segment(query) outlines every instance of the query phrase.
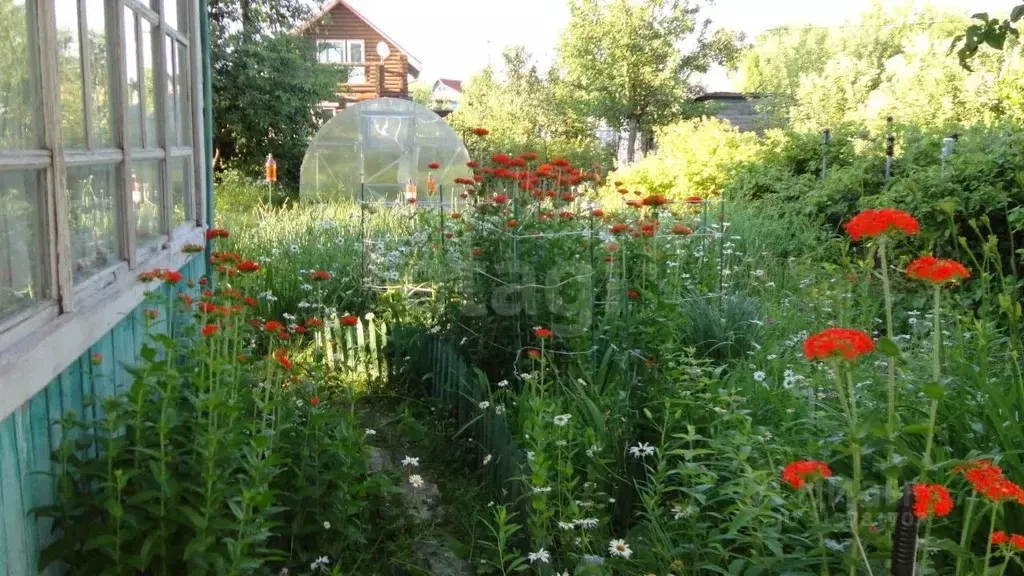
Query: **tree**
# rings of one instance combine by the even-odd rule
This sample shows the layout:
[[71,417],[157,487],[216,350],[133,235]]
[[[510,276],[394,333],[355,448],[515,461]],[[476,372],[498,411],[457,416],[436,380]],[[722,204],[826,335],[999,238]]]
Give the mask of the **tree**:
[[[970,71],[970,61],[978,52],[981,46],[987,45],[996,50],[1003,50],[1008,37],[1019,38],[1020,32],[1014,25],[1024,17],[1024,3],[1013,8],[1008,19],[1001,21],[997,18],[990,18],[987,13],[974,14],[973,18],[979,21],[968,26],[965,32],[957,35],[950,46],[949,52],[956,50],[961,66]],[[959,51],[956,46],[960,46]]]
[[433,91],[431,86],[427,84],[419,82],[414,82],[409,86],[411,98],[414,102],[430,109],[435,108],[435,102],[433,96]]
[[[713,63],[728,63],[737,53],[737,46],[742,37],[723,30],[709,36],[710,21],[697,19],[704,6],[696,0],[570,0],[570,23],[562,37],[559,49],[559,64],[567,83],[578,90],[589,116],[600,119],[616,130],[628,129],[629,138],[628,160],[632,161],[638,135],[650,135],[654,129],[668,124],[684,115],[683,102],[696,93],[696,87],[691,81],[694,74],[706,72]],[[684,44],[694,46],[686,53],[679,47]]]
[[344,69],[318,62],[315,42],[310,39],[290,34],[291,30],[312,14],[305,0],[211,0],[207,4],[211,21],[211,56],[216,146],[223,159],[251,176],[260,175],[267,154],[272,153],[278,161],[280,182],[286,187],[297,188],[302,159],[309,139],[315,134],[323,119],[312,112],[319,102],[331,99],[344,79]]

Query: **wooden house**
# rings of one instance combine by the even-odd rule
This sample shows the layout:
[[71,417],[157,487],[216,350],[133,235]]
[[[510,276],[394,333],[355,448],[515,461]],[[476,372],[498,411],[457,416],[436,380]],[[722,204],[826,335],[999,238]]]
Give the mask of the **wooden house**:
[[182,251],[186,244],[201,244],[212,216],[211,127],[209,81],[209,26],[202,0],[34,0],[0,2],[4,31],[0,36],[0,441],[0,574],[37,575],[39,553],[51,540],[51,525],[29,511],[55,502],[55,488],[50,455],[66,435],[59,421],[69,410],[86,419],[102,419],[102,404],[87,401],[128,389],[132,380],[126,367],[137,361],[144,334],[144,308],[160,308],[143,300],[147,286],[136,279],[141,271],[157,268],[180,271],[184,277],[178,289],[206,274],[206,258]]
[[344,0],[331,0],[312,18],[297,28],[294,32],[315,39],[318,44],[319,59],[323,62],[345,67],[348,73],[348,80],[338,88],[337,100],[321,104],[323,108],[334,111],[344,108],[346,104],[381,97],[409,98],[409,88],[410,78],[417,79],[423,65],[382,30],[363,16]]

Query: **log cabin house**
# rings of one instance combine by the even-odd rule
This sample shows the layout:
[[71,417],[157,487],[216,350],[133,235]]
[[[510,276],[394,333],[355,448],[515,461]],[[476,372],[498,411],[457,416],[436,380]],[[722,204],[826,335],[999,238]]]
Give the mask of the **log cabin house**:
[[[344,108],[347,104],[380,97],[409,98],[409,78],[415,79],[419,76],[422,66],[419,61],[379,28],[363,16],[344,0],[331,0],[315,16],[294,30],[294,33],[316,39],[319,49],[319,57],[322,62],[340,65],[348,68],[348,80],[338,88],[337,101],[321,103],[321,107],[333,112]],[[381,52],[387,54],[386,58],[379,57]]]

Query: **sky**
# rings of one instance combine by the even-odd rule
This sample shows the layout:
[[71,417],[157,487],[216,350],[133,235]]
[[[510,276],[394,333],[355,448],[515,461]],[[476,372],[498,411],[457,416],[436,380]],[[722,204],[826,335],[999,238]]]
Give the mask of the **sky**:
[[[440,77],[465,80],[490,62],[498,63],[504,45],[524,44],[544,68],[553,59],[560,32],[568,23],[569,15],[565,0],[519,0],[510,3],[497,0],[347,0],[354,8],[379,27],[423,64],[420,80],[429,83]],[[769,28],[790,24],[829,26],[839,25],[870,7],[872,0],[718,0],[708,13],[715,28],[720,27],[743,31],[751,38]],[[966,15],[985,10],[1005,17],[1020,0],[932,0],[931,4],[963,11]],[[708,90],[731,90],[725,70],[714,70],[703,79]]]

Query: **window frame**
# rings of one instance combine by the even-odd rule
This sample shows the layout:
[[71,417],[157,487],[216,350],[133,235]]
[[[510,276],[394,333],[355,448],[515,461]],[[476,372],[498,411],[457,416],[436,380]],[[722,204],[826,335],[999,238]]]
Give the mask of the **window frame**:
[[[189,260],[180,250],[187,243],[201,243],[210,219],[206,212],[206,152],[204,139],[202,57],[199,39],[199,0],[188,0],[183,32],[169,26],[164,10],[177,7],[172,0],[140,0],[103,0],[108,63],[110,141],[97,148],[99,134],[94,121],[93,81],[89,28],[94,11],[87,11],[88,0],[72,0],[76,9],[82,79],[81,101],[85,136],[84,148],[65,148],[63,141],[57,47],[57,4],[65,0],[37,0],[26,4],[31,80],[38,86],[41,111],[36,149],[0,149],[0,173],[34,171],[40,174],[39,196],[41,251],[48,256],[42,276],[48,283],[38,302],[0,321],[0,368],[5,384],[0,386],[0,419],[34,394],[121,319],[123,309],[141,304],[142,294],[135,279],[140,268],[179,268]],[[74,284],[70,229],[71,207],[67,192],[68,168],[116,166],[115,219],[118,256],[111,264],[78,283]],[[132,161],[161,160],[159,182],[163,190],[159,246],[154,250],[138,251],[132,193]],[[127,83],[126,30],[134,27],[137,71],[140,85],[141,148],[132,145]],[[143,18],[151,23],[154,42],[153,78],[155,146],[146,147],[145,78],[141,29]],[[185,224],[172,226],[175,196],[170,187],[172,159],[191,158],[184,201]],[[189,115],[180,114],[174,104],[190,99]],[[176,74],[167,75],[169,62],[181,77],[181,93],[177,94]],[[178,125],[172,142],[168,121]],[[187,123],[190,136],[186,141],[184,130]],[[166,53],[169,38],[172,50]]]
[[[363,72],[360,81],[354,81],[351,77],[345,81],[347,85],[365,85],[369,84],[367,69],[368,63],[366,59],[366,41],[363,39],[317,39],[317,60],[322,63],[350,69],[351,70],[359,69]],[[334,51],[340,50],[342,57],[342,61],[338,62],[325,61],[321,58],[321,54],[323,54],[325,45],[330,45]],[[351,47],[354,45],[359,45],[363,56],[362,60],[358,62],[351,60]]]

